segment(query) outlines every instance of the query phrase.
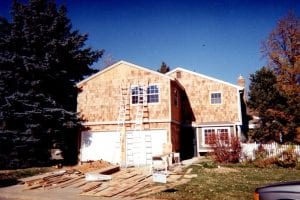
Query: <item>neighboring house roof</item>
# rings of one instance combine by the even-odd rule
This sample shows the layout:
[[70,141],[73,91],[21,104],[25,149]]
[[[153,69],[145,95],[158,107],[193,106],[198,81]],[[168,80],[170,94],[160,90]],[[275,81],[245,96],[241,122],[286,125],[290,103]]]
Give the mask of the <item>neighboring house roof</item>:
[[179,68],[176,68],[172,70],[165,74],[168,75],[169,75],[177,71],[181,71],[195,75],[200,77],[203,78],[218,82],[224,84],[229,85],[229,86],[237,88],[239,90],[243,90],[244,88],[240,86],[232,84],[228,82],[223,81],[212,77],[208,76],[195,72],[182,68],[178,67]]
[[104,73],[109,70],[122,64],[123,64],[142,70],[147,71],[149,72],[157,75],[170,80],[175,80],[174,78],[161,73],[153,70],[147,69],[149,68],[142,67],[132,63],[124,61],[125,60],[121,60],[104,69],[92,75],[76,84],[77,88],[78,87],[87,82],[98,76],[103,73]]

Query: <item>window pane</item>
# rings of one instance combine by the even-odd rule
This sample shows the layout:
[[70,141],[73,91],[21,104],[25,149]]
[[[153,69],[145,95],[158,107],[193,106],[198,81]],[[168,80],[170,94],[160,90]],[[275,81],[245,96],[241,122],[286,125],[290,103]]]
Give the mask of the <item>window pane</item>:
[[152,85],[148,87],[147,90],[147,102],[150,103],[155,103],[159,102],[159,89],[157,85]]
[[221,104],[221,93],[211,93],[211,104]]
[[228,129],[218,129],[219,136],[221,141],[225,143],[225,144],[229,144],[229,136]]
[[205,136],[204,134],[205,144],[206,144],[210,145],[215,144],[216,137],[215,130],[213,129],[206,129],[205,131],[204,129]]

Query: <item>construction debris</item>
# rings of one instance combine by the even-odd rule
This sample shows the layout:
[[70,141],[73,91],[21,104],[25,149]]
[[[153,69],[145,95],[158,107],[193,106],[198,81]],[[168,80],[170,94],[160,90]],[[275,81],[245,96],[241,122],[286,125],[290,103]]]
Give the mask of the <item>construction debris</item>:
[[28,179],[24,182],[24,191],[36,189],[45,190],[51,190],[49,189],[57,190],[70,187],[70,188],[78,190],[78,193],[83,196],[108,197],[116,197],[123,198],[130,197],[141,198],[159,192],[176,187],[178,185],[188,182],[191,178],[196,177],[196,174],[191,174],[191,170],[187,170],[188,174],[182,172],[178,173],[175,171],[168,171],[166,178],[166,184],[156,183],[153,182],[152,170],[149,168],[126,168],[122,169],[118,166],[109,166],[107,167],[90,172],[83,173],[75,169],[66,170],[62,170],[49,174],[49,173],[39,177]]
[[85,176],[85,180],[88,181],[107,181],[112,179],[113,178],[109,175],[105,175],[97,173],[86,173]]

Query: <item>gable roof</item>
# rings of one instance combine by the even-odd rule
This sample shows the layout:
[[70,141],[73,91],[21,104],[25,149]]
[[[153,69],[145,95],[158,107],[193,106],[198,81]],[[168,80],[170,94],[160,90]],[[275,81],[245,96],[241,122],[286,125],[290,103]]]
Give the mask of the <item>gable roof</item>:
[[175,80],[174,78],[156,71],[140,66],[137,65],[129,62],[123,61],[125,60],[121,60],[117,62],[94,74],[79,82],[75,85],[78,87],[87,82],[93,79],[101,74],[102,74],[109,70],[122,64],[128,65],[128,66],[136,68],[140,70],[146,71],[162,77],[171,80]]
[[235,88],[239,90],[243,90],[244,88],[240,86],[232,84],[228,82],[223,81],[219,79],[218,79],[205,75],[195,72],[182,68],[178,67],[172,70],[165,74],[168,75],[169,75],[177,71],[181,71],[192,74],[199,77],[207,79],[221,83]]

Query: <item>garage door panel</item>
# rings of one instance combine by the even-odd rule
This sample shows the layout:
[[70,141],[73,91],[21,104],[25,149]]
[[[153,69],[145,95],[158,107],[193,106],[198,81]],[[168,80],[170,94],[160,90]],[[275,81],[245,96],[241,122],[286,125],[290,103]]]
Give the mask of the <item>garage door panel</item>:
[[152,162],[152,156],[157,155],[161,155],[163,152],[163,148],[167,142],[167,131],[165,130],[150,130],[148,131],[131,131],[127,132],[126,137],[127,142],[126,145],[126,161],[127,165],[133,165],[137,166],[142,165],[150,165]]
[[119,163],[120,161],[120,136],[118,132],[82,132],[81,156],[81,161],[98,160],[102,160],[100,159],[113,163]]

